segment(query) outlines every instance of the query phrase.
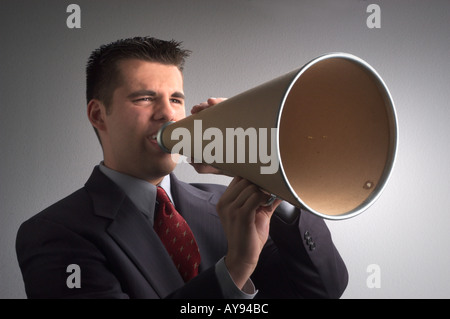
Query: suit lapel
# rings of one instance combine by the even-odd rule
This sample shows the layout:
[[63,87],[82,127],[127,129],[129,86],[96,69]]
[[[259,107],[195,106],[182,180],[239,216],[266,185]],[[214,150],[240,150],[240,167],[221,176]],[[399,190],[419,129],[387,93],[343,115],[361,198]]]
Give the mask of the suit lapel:
[[111,224],[107,231],[135,264],[155,290],[160,297],[164,297],[183,285],[183,281],[167,252],[151,225],[141,212],[134,208],[127,206],[132,206],[131,202],[130,205],[123,205],[116,218]]
[[104,175],[100,171],[97,167],[86,184],[86,188],[90,194],[93,200],[96,215],[106,217],[112,219],[111,223],[106,231],[114,240],[133,262],[156,292],[160,297],[164,297],[184,284],[182,279],[159,238],[146,218],[132,203],[121,189]]
[[226,241],[220,221],[215,208],[218,199],[217,194],[202,190],[189,184],[180,181],[171,173],[171,189],[172,195],[176,208],[185,219],[190,227],[198,244],[202,261],[201,260],[200,272],[214,265],[219,259],[225,255],[226,251]]

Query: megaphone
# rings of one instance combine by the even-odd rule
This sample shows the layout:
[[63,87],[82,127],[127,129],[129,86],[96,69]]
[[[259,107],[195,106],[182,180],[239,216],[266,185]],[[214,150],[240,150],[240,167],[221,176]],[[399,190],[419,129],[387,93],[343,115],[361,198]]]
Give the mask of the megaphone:
[[[167,152],[175,152],[197,160],[206,153],[216,161],[208,163],[233,176],[239,176],[247,179],[273,195],[323,218],[336,220],[353,217],[364,211],[380,196],[391,174],[396,157],[398,133],[395,109],[391,94],[379,74],[365,61],[353,55],[344,53],[331,53],[316,58],[298,69],[235,96],[207,109],[176,122],[169,122],[160,129],[157,140],[161,148]],[[226,137],[233,129],[236,138],[236,132],[243,132],[246,136],[231,147],[229,142],[218,141],[219,134]],[[267,159],[268,149],[276,161],[275,169],[269,170]],[[236,160],[237,149],[246,143],[243,157],[247,160]],[[181,141],[182,132],[187,132],[195,140]],[[267,151],[265,156],[255,156],[255,152]]]

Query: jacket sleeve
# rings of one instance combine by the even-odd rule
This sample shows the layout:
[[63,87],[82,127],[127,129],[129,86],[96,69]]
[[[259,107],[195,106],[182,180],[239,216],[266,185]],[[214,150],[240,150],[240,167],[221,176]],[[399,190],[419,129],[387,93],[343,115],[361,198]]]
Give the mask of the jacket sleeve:
[[323,219],[303,210],[297,210],[292,221],[286,221],[286,218],[279,218],[284,214],[274,214],[271,222],[270,237],[261,254],[258,266],[252,277],[256,287],[259,291],[257,298],[338,298],[343,294],[348,282],[348,275],[346,267],[332,240],[330,232]]

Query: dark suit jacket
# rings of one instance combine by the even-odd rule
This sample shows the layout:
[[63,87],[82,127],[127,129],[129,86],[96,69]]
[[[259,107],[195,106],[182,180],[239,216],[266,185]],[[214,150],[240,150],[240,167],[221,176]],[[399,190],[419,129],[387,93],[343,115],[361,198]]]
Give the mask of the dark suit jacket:
[[[96,167],[84,187],[24,222],[19,229],[16,242],[16,250],[28,298],[223,298],[215,273],[215,263],[226,254],[227,242],[215,208],[216,203],[225,190],[225,186],[210,184],[189,184],[179,181],[171,174],[171,189],[174,202],[192,229],[198,243],[202,259],[199,276],[185,284],[156,234],[143,213],[136,208],[122,190]],[[261,298],[338,298],[344,291],[348,278],[346,268],[333,243],[328,229],[322,219],[303,211],[290,223],[286,223],[276,214],[272,219],[270,237],[260,256],[260,260],[252,278]],[[69,288],[67,282],[73,271],[67,267],[73,264],[79,265],[80,288]]]

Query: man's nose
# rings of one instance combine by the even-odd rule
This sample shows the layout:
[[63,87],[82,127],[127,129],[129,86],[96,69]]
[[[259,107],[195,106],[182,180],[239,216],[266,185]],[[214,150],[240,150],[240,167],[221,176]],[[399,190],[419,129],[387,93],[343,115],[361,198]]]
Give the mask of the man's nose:
[[163,99],[161,99],[156,105],[154,110],[153,119],[159,121],[169,121],[173,120],[174,114],[174,110],[169,100]]

